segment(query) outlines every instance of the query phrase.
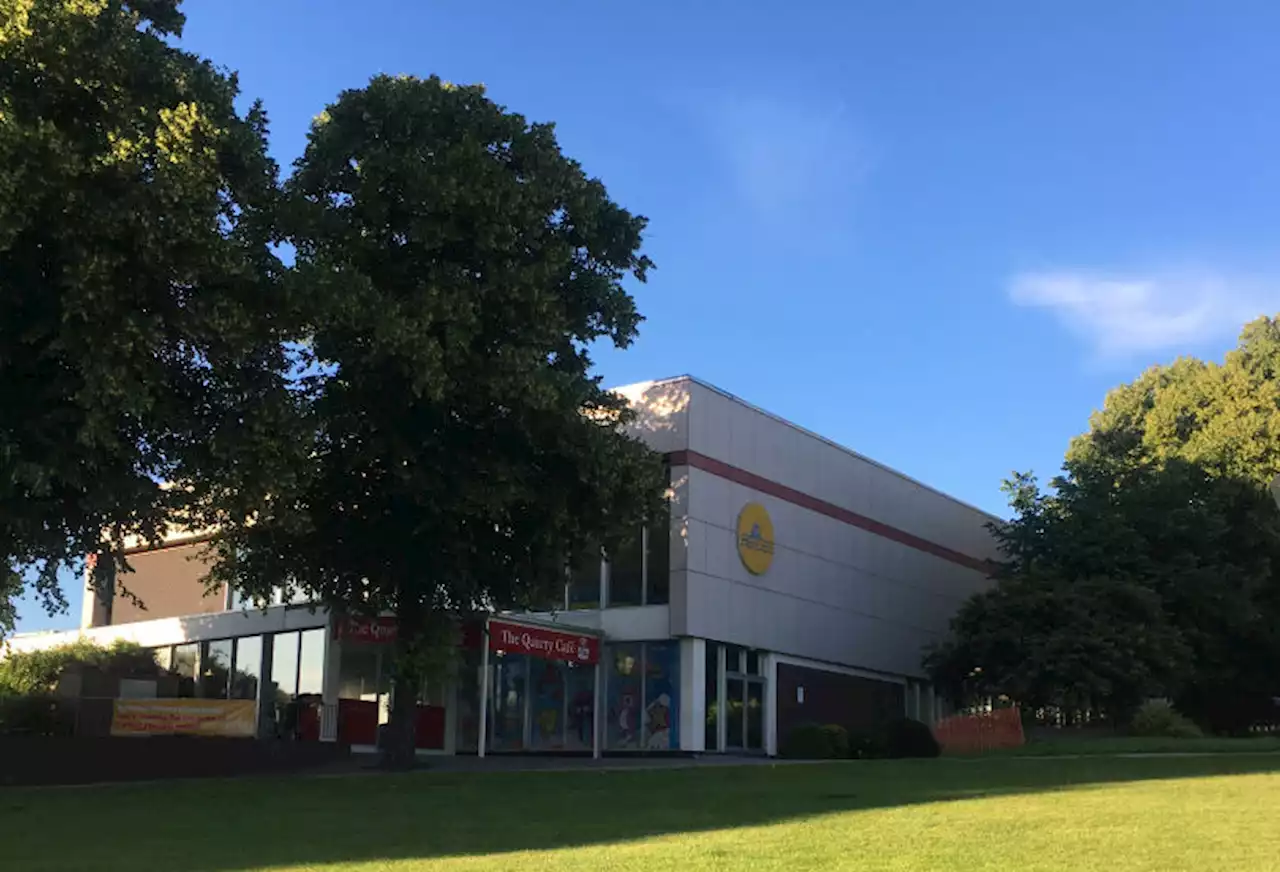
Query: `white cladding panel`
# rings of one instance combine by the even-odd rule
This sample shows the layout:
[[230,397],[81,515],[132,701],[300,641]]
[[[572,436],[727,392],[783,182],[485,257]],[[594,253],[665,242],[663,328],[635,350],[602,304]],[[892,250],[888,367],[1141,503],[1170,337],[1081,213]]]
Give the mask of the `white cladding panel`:
[[686,378],[662,381],[646,382],[614,389],[616,393],[626,397],[638,414],[629,429],[655,450],[664,453],[688,449],[688,437],[690,390],[697,384]]
[[[684,397],[678,425],[645,439],[667,452],[684,448],[669,436],[679,429],[695,457],[690,466],[672,469],[678,500],[673,515],[671,632],[744,645],[791,655],[902,675],[919,675],[924,648],[944,637],[949,620],[964,600],[990,583],[983,573],[788,500],[756,490],[696,467],[699,454],[976,559],[995,557],[995,545],[984,526],[992,517],[694,380],[684,379],[644,388],[647,396]],[[742,564],[736,546],[737,513],[749,502],[761,502],[773,520],[775,556],[767,573],[752,576]]]

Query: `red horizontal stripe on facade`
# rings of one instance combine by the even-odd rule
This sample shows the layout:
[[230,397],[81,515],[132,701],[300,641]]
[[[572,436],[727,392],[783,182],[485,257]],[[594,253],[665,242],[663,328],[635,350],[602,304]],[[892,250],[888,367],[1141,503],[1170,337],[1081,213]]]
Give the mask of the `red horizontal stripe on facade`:
[[994,571],[995,563],[971,556],[765,478],[697,452],[682,450],[668,453],[665,457],[671,466],[689,466],[850,525],[906,546],[973,570],[988,573]]

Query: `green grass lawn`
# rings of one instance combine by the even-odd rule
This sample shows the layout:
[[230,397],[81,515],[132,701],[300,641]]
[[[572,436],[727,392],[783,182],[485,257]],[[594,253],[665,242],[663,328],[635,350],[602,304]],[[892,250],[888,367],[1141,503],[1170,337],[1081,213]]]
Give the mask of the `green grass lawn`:
[[380,775],[33,790],[0,790],[0,868],[16,870],[297,870],[638,870],[1000,870],[1228,870],[1238,872],[1280,869],[1280,756],[1236,754],[1231,756],[1133,759],[955,759],[614,772]]

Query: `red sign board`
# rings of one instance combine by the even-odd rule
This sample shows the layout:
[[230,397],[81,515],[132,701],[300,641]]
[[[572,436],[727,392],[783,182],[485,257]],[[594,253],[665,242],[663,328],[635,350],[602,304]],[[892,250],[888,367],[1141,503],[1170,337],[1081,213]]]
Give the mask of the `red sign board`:
[[338,621],[334,627],[334,639],[358,643],[387,643],[395,641],[397,634],[397,626],[396,619],[390,615],[376,618],[360,617],[349,617]]
[[598,663],[600,655],[600,640],[593,636],[565,632],[492,620],[489,623],[489,650],[524,654],[542,659],[572,662],[588,665]]

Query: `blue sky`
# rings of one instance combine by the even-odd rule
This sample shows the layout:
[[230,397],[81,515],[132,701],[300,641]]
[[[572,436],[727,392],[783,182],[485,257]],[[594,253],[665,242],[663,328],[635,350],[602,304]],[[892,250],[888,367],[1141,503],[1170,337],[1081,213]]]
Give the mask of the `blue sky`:
[[[240,72],[244,94],[264,99],[272,120],[273,150],[285,168],[301,151],[309,121],[339,92],[380,73],[438,74],[457,83],[484,82],[494,99],[534,120],[556,121],[563,148],[603,180],[616,200],[651,219],[646,248],[659,267],[635,295],[647,321],[634,348],[597,355],[610,385],[689,372],[991,512],[1005,511],[999,484],[1014,469],[1050,474],[1107,389],[1181,353],[1220,358],[1245,320],[1280,309],[1280,115],[1274,108],[1280,77],[1280,7],[1273,3],[1095,2],[720,2],[380,2],[188,0],[186,46]],[[22,629],[74,623],[73,614],[50,620],[25,607]]]

